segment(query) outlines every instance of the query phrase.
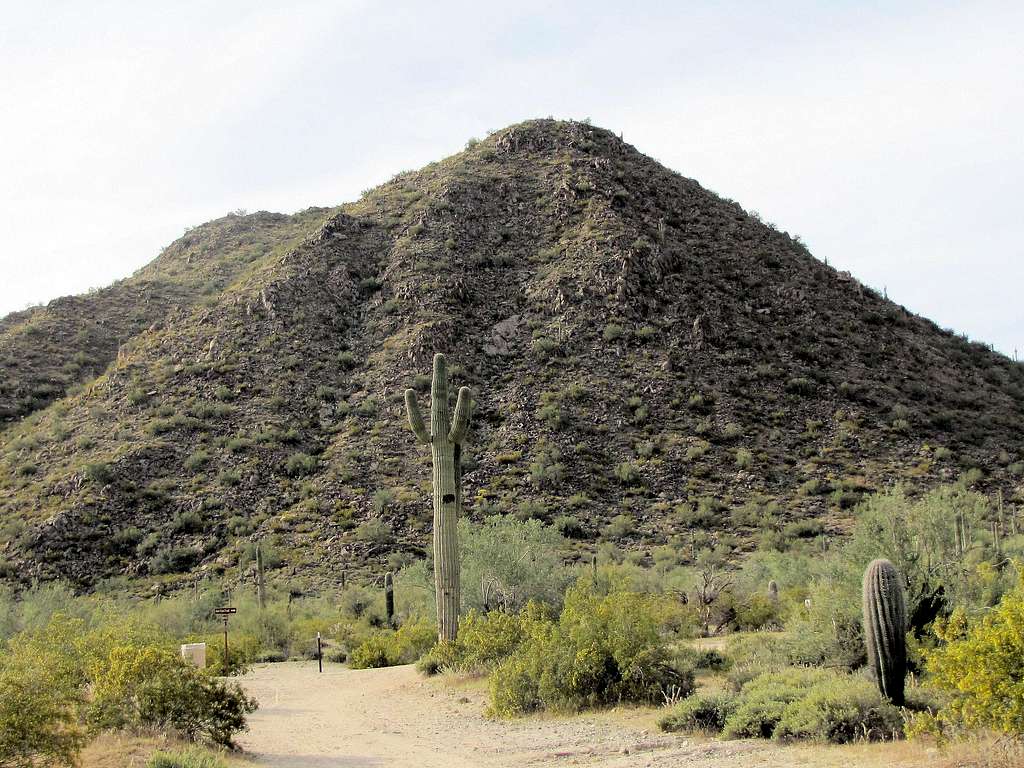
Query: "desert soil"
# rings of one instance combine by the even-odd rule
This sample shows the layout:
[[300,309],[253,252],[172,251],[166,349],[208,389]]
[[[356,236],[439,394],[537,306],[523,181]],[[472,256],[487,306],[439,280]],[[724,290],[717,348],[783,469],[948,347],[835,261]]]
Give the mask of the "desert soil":
[[257,763],[275,768],[373,768],[379,766],[416,766],[420,768],[442,768],[506,766],[694,766],[698,768],[741,768],[801,766],[823,768],[940,766],[950,764],[934,751],[908,744],[835,747],[782,746],[762,741],[720,741],[660,733],[656,727],[658,708],[621,708],[573,717],[531,717],[510,722],[484,717],[486,695],[481,684],[444,678],[424,679],[410,666],[373,670],[352,670],[329,664],[320,675],[314,662],[259,665],[242,681],[261,706],[250,719],[250,729],[238,742]]

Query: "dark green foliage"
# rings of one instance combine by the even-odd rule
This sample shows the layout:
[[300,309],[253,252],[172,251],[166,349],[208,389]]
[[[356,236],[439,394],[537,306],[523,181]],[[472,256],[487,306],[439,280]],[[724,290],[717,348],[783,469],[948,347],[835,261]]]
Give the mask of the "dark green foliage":
[[160,550],[149,560],[149,569],[154,575],[184,572],[197,563],[200,558],[200,552],[190,547],[176,547],[172,546]]
[[114,476],[113,472],[109,465],[105,463],[91,463],[86,465],[84,474],[90,480],[101,485],[105,485],[109,483],[113,480]]
[[718,734],[737,707],[737,694],[728,692],[708,692],[700,691],[684,699],[658,721],[659,729],[668,732],[702,732],[712,734]]
[[317,458],[301,452],[290,455],[285,465],[285,470],[289,476],[298,477],[309,475],[316,471],[318,463]]
[[198,533],[204,530],[205,524],[201,515],[197,512],[189,510],[179,513],[172,521],[172,531],[183,533]]

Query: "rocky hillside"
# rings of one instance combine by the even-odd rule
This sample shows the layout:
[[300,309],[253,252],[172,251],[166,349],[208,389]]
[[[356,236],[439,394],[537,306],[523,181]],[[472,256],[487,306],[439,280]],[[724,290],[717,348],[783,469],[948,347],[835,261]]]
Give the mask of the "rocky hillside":
[[8,422],[0,434],[0,557],[9,579],[67,578],[86,588],[103,579],[181,582],[245,565],[254,539],[268,540],[294,579],[316,586],[350,572],[423,556],[430,531],[429,458],[405,428],[400,394],[407,385],[426,391],[432,353],[448,353],[455,383],[475,389],[475,421],[465,469],[467,513],[476,518],[498,512],[553,521],[586,552],[607,539],[644,557],[655,544],[721,540],[744,550],[765,532],[835,536],[862,494],[898,480],[922,486],[958,478],[1023,501],[1024,368],[906,311],[817,260],[797,241],[641,154],[608,132],[580,123],[545,120],[511,126],[441,162],[398,176],[352,204],[291,215],[230,216],[191,231],[136,276],[89,296],[65,299],[0,322],[0,408]]

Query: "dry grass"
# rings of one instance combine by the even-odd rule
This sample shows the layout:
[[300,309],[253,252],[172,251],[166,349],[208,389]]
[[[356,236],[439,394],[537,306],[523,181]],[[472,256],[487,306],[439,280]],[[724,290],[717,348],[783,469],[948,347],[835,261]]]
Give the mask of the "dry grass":
[[[186,743],[166,737],[115,733],[101,735],[87,746],[81,755],[80,768],[143,768],[151,755],[157,751],[175,751],[189,748]],[[242,755],[227,753],[224,757],[230,768],[251,768],[254,764]]]
[[940,747],[926,741],[906,741],[879,743],[861,743],[838,746],[796,745],[784,748],[792,757],[792,764],[818,768],[1018,768],[1024,764],[1024,752],[1019,745],[1009,744],[993,738],[982,739]]

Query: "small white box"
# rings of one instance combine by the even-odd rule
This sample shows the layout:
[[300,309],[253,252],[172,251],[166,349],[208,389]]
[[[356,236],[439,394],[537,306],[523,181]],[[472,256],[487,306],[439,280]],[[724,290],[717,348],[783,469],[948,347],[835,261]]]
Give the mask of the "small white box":
[[201,669],[206,668],[206,643],[192,643],[181,645],[180,649],[181,657],[189,661],[195,666]]

